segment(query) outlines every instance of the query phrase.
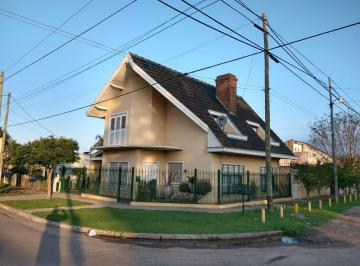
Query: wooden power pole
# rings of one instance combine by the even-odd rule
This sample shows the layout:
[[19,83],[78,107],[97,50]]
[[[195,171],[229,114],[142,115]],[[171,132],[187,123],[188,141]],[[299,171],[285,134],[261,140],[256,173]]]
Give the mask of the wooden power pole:
[[2,102],[3,92],[3,88],[4,72],[2,71],[0,71],[0,122],[1,120],[1,116]]
[[336,153],[335,134],[334,126],[333,113],[333,107],[334,103],[332,97],[332,84],[331,79],[329,76],[328,81],[329,98],[330,104],[329,102],[330,108],[330,117],[331,131],[332,151],[333,170],[334,180],[334,190],[335,202],[338,203],[339,201],[338,179],[337,172]]
[[270,125],[270,97],[269,74],[269,60],[268,45],[267,18],[265,13],[262,14],[263,23],[264,45],[264,51],[265,73],[265,142],[266,164],[266,172],[267,202],[267,206],[269,210],[273,210],[273,199],[272,176],[271,153],[271,148]]
[[9,92],[7,96],[7,103],[5,117],[3,132],[1,145],[0,162],[0,179],[2,178],[3,172],[4,158],[5,146],[7,134],[8,116],[9,112],[10,104],[11,93]]

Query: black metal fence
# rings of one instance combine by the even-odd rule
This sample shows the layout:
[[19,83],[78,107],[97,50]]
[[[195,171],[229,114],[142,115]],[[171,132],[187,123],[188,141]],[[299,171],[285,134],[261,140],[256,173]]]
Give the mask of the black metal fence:
[[[229,170],[207,171],[195,169],[171,172],[167,170],[160,170],[138,169],[133,168],[127,169],[120,168],[116,169],[108,168],[95,169],[93,170],[82,168],[71,168],[61,167],[57,172],[59,183],[58,187],[60,191],[65,191],[75,193],[87,193],[116,198],[119,201],[123,200],[130,201],[149,201],[183,203],[212,204],[219,204],[258,200],[266,198],[266,186],[263,184],[266,180],[261,173],[254,173]],[[274,197],[287,197],[291,196],[290,181],[288,175],[283,175],[273,174],[273,193]]]

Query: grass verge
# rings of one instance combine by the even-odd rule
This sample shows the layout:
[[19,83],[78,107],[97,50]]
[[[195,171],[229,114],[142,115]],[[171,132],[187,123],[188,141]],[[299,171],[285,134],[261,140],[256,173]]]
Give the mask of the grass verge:
[[74,206],[93,205],[90,203],[81,201],[64,199],[60,198],[56,198],[49,200],[45,199],[25,200],[18,200],[2,201],[3,204],[19,209],[31,209],[44,208],[65,207],[70,206]]
[[325,205],[323,210],[317,210],[317,204],[313,204],[313,210],[310,214],[306,209],[305,205],[300,207],[300,215],[292,215],[292,208],[288,206],[285,213],[285,218],[280,219],[278,209],[273,212],[267,212],[267,220],[265,224],[261,224],[261,210],[246,211],[244,215],[239,212],[223,213],[188,212],[186,211],[167,211],[128,209],[103,208],[91,209],[83,209],[61,212],[40,212],[34,213],[34,215],[54,221],[99,229],[124,232],[153,233],[186,234],[202,234],[206,233],[213,234],[231,233],[258,232],[276,230],[281,230],[286,234],[293,236],[298,236],[305,235],[311,232],[315,227],[336,217],[337,213],[342,212],[352,207],[360,205],[360,199],[346,204],[342,203],[334,205],[330,210]]

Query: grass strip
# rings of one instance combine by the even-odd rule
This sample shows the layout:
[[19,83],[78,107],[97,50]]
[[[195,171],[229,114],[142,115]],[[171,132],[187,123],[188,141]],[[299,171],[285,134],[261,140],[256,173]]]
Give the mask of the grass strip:
[[128,209],[103,208],[91,209],[83,209],[67,211],[40,212],[34,213],[34,215],[54,221],[99,229],[124,232],[149,233],[188,234],[214,234],[233,233],[258,232],[276,230],[281,230],[286,234],[293,236],[300,236],[308,234],[316,227],[336,217],[336,215],[352,207],[360,205],[360,199],[351,203],[345,203],[334,204],[330,210],[325,203],[322,211],[318,209],[317,204],[313,203],[313,209],[310,214],[306,209],[305,203],[299,207],[300,215],[293,215],[292,207],[288,206],[285,211],[285,218],[280,218],[278,209],[271,212],[267,211],[266,224],[261,224],[261,210],[256,210],[246,211],[244,215],[240,212],[220,213],[191,212],[185,211],[171,211]]
[[5,204],[11,207],[13,207],[19,209],[29,209],[46,208],[65,207],[72,206],[76,206],[93,205],[90,203],[81,201],[73,200],[59,198],[55,198],[50,200],[45,199],[23,200],[16,200],[2,201],[1,203]]

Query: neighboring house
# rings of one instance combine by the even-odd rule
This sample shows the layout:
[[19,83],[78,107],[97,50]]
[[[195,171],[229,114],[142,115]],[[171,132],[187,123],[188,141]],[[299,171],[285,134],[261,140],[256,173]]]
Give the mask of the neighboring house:
[[[314,146],[304,142],[292,139],[285,142],[288,147],[299,159],[280,159],[280,172],[289,172],[291,164],[307,164],[314,165],[320,163],[332,162],[331,156],[323,151]],[[292,182],[292,195],[294,199],[302,199],[306,198],[306,191],[303,184],[299,184],[295,182]],[[326,195],[330,195],[330,188],[325,188],[321,190],[321,195],[325,196]],[[317,192],[311,192],[309,197],[313,197],[317,196]]]
[[332,162],[331,155],[310,144],[296,140],[291,139],[291,140],[286,141],[285,143],[292,152],[297,156],[298,156],[298,159],[293,160],[287,159],[281,159],[280,162],[280,166],[289,166],[293,163],[302,164],[307,164],[314,165],[319,163]]
[[[264,122],[246,102],[243,98],[236,95],[237,85],[237,78],[231,74],[222,75],[217,77],[215,86],[203,82],[134,54],[128,53],[99,94],[90,108],[85,112],[88,116],[104,119],[104,145],[95,149],[102,151],[101,161],[104,168],[133,167],[150,171],[161,169],[178,173],[179,182],[186,179],[186,169],[220,170],[242,175],[247,171],[265,174],[265,163]],[[272,163],[274,172],[278,171],[279,159],[297,159],[276,134],[272,130],[271,135]],[[92,156],[98,161],[100,156]],[[258,185],[261,180],[255,180]]]

